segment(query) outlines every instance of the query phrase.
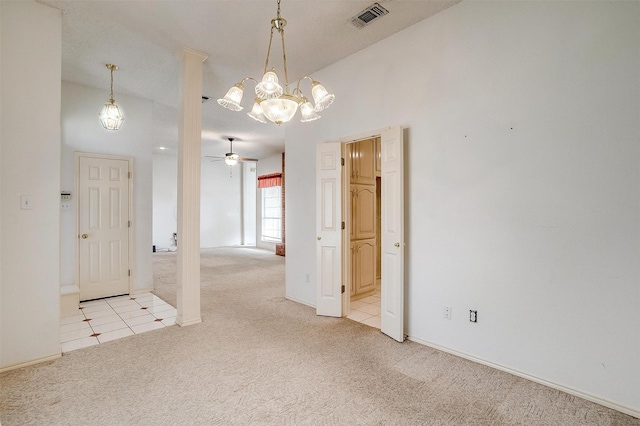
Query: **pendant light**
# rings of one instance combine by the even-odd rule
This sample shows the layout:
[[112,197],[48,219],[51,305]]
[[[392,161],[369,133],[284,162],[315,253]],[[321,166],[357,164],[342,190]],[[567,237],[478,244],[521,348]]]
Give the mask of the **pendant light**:
[[111,75],[110,96],[106,104],[102,108],[99,114],[100,121],[103,127],[108,130],[119,130],[124,120],[124,117],[120,110],[119,106],[115,102],[113,95],[113,72],[119,68],[115,65],[111,64],[106,64],[106,66],[110,71]]
[[[280,14],[280,0],[277,0],[277,17],[271,20],[271,28],[270,37],[262,80],[259,82],[251,77],[245,77],[238,83],[231,87],[223,98],[218,99],[218,103],[222,106],[233,111],[239,111],[244,108],[240,105],[244,92],[244,84],[248,79],[256,83],[255,91],[256,95],[252,109],[248,114],[252,118],[265,124],[267,119],[279,125],[290,121],[300,106],[301,122],[313,121],[320,118],[319,112],[327,108],[334,101],[335,96],[327,91],[323,85],[308,76],[303,77],[297,81],[296,87],[290,93],[285,49],[284,28],[288,22]],[[280,34],[282,42],[282,52],[284,75],[284,89],[280,82],[274,67],[269,68],[269,60],[274,32],[275,29]],[[315,105],[310,102],[303,94],[300,88],[300,83],[307,79],[311,81],[311,92]]]

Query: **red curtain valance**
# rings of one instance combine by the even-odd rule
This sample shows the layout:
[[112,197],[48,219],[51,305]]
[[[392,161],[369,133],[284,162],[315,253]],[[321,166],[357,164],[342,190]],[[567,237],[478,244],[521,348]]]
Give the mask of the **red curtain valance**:
[[265,188],[277,186],[281,186],[282,180],[282,173],[274,173],[272,174],[258,176],[257,181],[258,179],[258,188]]

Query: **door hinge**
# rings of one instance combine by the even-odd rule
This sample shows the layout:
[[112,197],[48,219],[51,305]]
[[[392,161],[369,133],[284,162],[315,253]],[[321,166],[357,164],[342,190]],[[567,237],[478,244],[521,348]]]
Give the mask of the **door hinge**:
[[346,287],[347,286],[343,285],[341,287],[341,293],[345,293],[346,289]]
[[131,226],[131,222],[129,219],[128,224],[129,229]]
[[342,221],[341,226],[342,230],[346,229],[345,228],[345,223],[346,222]]
[[129,268],[128,273],[129,278],[131,275],[131,271]]
[[341,158],[341,165],[344,166],[345,164],[345,159],[343,158]]
[[131,179],[131,172],[128,172],[128,178]]

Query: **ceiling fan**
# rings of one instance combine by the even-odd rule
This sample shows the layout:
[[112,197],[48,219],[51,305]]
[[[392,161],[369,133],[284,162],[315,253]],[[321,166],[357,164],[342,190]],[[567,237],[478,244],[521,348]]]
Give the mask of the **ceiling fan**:
[[217,160],[224,160],[227,165],[231,166],[235,165],[239,162],[244,162],[249,161],[256,162],[259,160],[257,159],[240,157],[239,155],[233,152],[233,142],[236,138],[230,137],[227,138],[230,144],[230,148],[228,153],[226,153],[224,157],[208,156],[204,156],[209,158],[213,158]]

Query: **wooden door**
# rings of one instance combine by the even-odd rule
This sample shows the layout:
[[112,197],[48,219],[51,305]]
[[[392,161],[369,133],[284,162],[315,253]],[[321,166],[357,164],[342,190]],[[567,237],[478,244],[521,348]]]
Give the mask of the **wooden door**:
[[352,180],[352,183],[371,185],[375,185],[375,179],[376,175],[375,168],[375,138],[364,140],[352,144],[354,147],[354,153],[352,154],[354,158],[353,165],[354,163],[356,168],[355,175],[356,173],[355,179]]
[[86,300],[124,294],[128,294],[130,290],[129,245],[130,222],[129,217],[129,171],[130,163],[128,159],[104,158],[89,156],[78,156],[78,256],[79,261],[78,269],[80,300]]
[[342,317],[342,168],[341,143],[325,143],[317,145],[316,158],[316,281],[316,311],[318,315]]
[[356,294],[360,294],[372,291],[375,289],[375,251],[376,247],[375,243],[375,239],[357,241],[355,245],[355,268],[357,272],[356,285]]
[[352,226],[355,229],[353,233],[355,239],[368,239],[376,237],[376,189],[375,185],[351,185],[355,193],[355,205]]
[[381,276],[381,331],[401,343],[404,339],[404,183],[403,150],[403,135],[401,127],[395,127],[384,131],[381,136],[381,159],[382,179],[381,198],[382,220],[381,228],[382,236],[381,249],[382,253]]

